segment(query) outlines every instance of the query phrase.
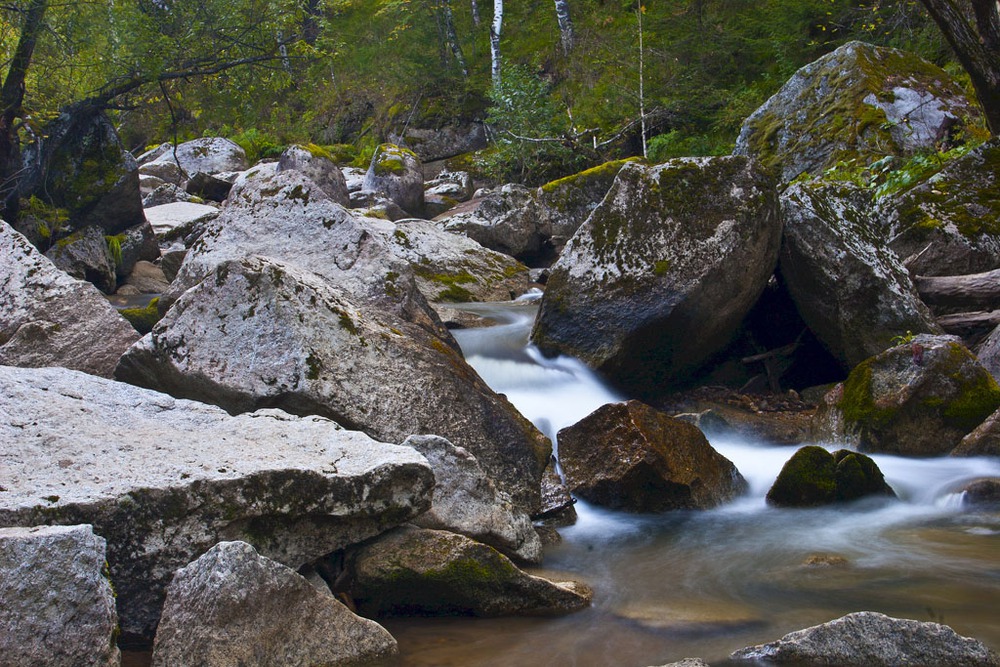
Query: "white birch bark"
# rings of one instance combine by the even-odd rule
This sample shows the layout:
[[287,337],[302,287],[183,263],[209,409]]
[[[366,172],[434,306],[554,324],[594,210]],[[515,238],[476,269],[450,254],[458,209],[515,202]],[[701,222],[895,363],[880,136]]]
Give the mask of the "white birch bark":
[[557,19],[560,31],[561,42],[564,54],[568,54],[573,47],[574,39],[574,34],[572,21],[570,16],[568,0],[555,0],[555,7]]
[[500,36],[501,35],[503,15],[503,0],[494,0],[494,15],[490,30],[492,73],[493,86],[500,85],[501,71]]

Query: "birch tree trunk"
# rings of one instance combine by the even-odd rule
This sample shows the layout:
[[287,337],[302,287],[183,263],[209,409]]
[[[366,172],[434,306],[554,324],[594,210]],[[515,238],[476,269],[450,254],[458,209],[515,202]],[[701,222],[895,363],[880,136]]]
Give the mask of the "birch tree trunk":
[[490,30],[491,56],[492,67],[491,67],[493,86],[499,86],[501,77],[501,66],[500,37],[502,29],[503,11],[503,0],[494,0],[494,15]]
[[481,22],[481,18],[480,14],[477,0],[471,0],[471,5],[473,24],[474,28],[478,28]]
[[563,52],[567,55],[572,50],[574,41],[574,35],[573,26],[570,15],[568,0],[555,0],[555,7],[560,33]]
[[449,46],[459,66],[464,77],[468,79],[468,68],[457,37],[451,5],[451,0],[444,0],[442,9],[444,14],[445,24],[445,29]]

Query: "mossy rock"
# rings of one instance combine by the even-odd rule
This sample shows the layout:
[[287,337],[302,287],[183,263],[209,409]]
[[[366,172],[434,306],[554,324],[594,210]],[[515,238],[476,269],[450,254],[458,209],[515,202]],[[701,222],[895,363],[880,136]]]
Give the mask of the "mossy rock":
[[843,435],[863,451],[918,456],[932,456],[948,454],[970,433],[1000,407],[1000,386],[968,349],[953,337],[920,335],[911,341],[889,349],[855,367],[843,384],[833,406],[842,425]]
[[363,190],[379,193],[390,199],[405,210],[411,215],[419,215],[423,213],[424,198],[422,166],[419,157],[410,150],[391,144],[382,144],[376,149],[364,180]]
[[783,182],[790,182],[803,173],[818,175],[842,162],[854,162],[860,167],[887,155],[907,155],[921,149],[936,149],[941,142],[961,142],[966,136],[966,129],[981,126],[981,113],[965,96],[962,89],[944,70],[913,55],[894,49],[873,46],[860,42],[850,42],[800,69],[780,90],[745,121],[734,149],[734,154],[755,156],[767,166],[778,171]]
[[152,299],[146,307],[125,308],[118,311],[125,319],[129,321],[139,334],[145,335],[150,332],[156,324],[162,317],[158,309],[159,297]]
[[896,496],[886,482],[876,463],[869,456],[848,450],[838,450],[832,454],[822,447],[811,445],[799,449],[785,464],[767,495],[767,503],[782,507],[809,507],[854,500],[873,495]]

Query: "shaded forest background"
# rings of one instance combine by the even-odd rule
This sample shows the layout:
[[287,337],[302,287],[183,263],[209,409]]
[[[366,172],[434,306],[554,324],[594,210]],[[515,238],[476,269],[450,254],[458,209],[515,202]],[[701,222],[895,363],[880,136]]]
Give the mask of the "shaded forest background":
[[[288,142],[313,143],[327,147],[341,161],[366,166],[376,145],[406,130],[486,121],[494,139],[493,147],[470,166],[492,180],[545,181],[606,160],[643,153],[642,110],[651,159],[729,153],[742,120],[779,88],[797,68],[853,38],[913,51],[945,68],[971,90],[968,79],[920,3],[901,0],[862,2],[843,0],[649,0],[644,4],[614,0],[568,0],[574,40],[566,46],[552,1],[505,0],[500,47],[503,65],[500,85],[491,76],[490,30],[495,3],[479,0],[138,0],[131,2],[50,3],[25,86],[26,133],[69,103],[103,94],[141,75],[151,81],[112,98],[112,115],[128,148],[207,135],[231,137],[246,148],[251,158],[275,156]],[[5,64],[13,57],[24,7],[1,7],[0,36]],[[213,72],[211,63],[242,61],[242,65]]]

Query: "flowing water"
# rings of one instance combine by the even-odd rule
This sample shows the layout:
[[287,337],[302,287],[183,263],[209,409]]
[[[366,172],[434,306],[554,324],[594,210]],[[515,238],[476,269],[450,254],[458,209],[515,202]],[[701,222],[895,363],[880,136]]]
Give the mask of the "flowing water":
[[[595,590],[593,608],[563,618],[465,619],[398,619],[385,624],[400,643],[404,666],[444,666],[556,665],[642,667],[693,657],[724,665],[729,652],[858,610],[876,610],[893,616],[943,622],[1000,650],[1000,514],[965,509],[956,490],[976,478],[1000,476],[1000,459],[919,459],[873,456],[900,499],[868,501],[827,509],[781,510],[767,507],[763,496],[795,448],[714,438],[713,446],[735,463],[750,484],[750,493],[731,504],[711,511],[639,516],[578,504],[578,523],[561,530],[562,544],[547,548],[543,574],[585,581]],[[565,358],[546,360],[526,343],[535,310],[530,303],[474,306],[475,311],[499,322],[495,327],[454,332],[469,361],[495,390],[504,394],[549,437],[605,403],[621,399],[577,361]]]

